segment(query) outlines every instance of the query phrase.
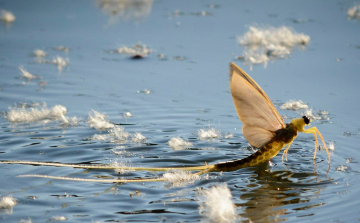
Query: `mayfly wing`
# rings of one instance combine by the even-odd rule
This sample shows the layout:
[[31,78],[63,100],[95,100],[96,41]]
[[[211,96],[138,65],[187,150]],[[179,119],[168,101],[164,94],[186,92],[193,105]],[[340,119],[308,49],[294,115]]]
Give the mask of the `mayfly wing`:
[[250,144],[256,147],[259,147],[271,140],[277,130],[285,127],[284,121],[266,94],[256,82],[244,71],[235,64],[230,62],[230,88],[236,110],[239,118],[244,124],[242,129],[245,137]]

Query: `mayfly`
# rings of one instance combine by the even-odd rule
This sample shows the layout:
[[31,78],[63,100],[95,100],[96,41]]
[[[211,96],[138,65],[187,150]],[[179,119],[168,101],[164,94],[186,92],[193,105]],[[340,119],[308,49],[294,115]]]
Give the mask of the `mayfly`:
[[258,152],[252,155],[252,162],[257,163],[268,160],[277,155],[284,146],[288,145],[284,151],[281,159],[287,158],[288,151],[293,141],[299,132],[314,134],[315,142],[315,150],[313,159],[316,159],[317,144],[318,146],[317,134],[318,134],[327,152],[330,163],[330,156],[325,142],[320,132],[315,126],[305,130],[304,127],[310,124],[311,120],[305,116],[304,117],[291,120],[291,123],[285,124],[282,118],[267,95],[255,81],[244,71],[235,64],[230,62],[230,88],[236,110],[239,118],[244,124],[242,128],[242,131],[247,141],[253,146],[259,148]]
[[[305,116],[301,118],[294,119],[289,123],[285,124],[282,118],[267,95],[255,81],[244,71],[235,64],[230,62],[230,88],[235,107],[239,118],[243,123],[242,132],[249,143],[253,146],[259,148],[259,150],[246,158],[209,165],[189,167],[120,167],[105,165],[84,165],[46,162],[26,161],[1,161],[1,163],[24,164],[37,165],[94,169],[111,169],[139,171],[172,171],[176,170],[193,171],[200,171],[195,175],[200,175],[207,172],[214,171],[232,171],[246,167],[255,166],[276,156],[283,147],[287,146],[283,153],[282,158],[287,160],[287,154],[290,147],[299,132],[314,134],[315,142],[315,151],[313,159],[316,159],[316,151],[318,144],[317,135],[319,136],[326,150],[330,163],[330,156],[327,147],[321,134],[315,126],[304,130],[304,127],[310,124],[311,120]],[[41,175],[24,175],[28,177],[41,177],[54,179],[83,181],[100,182],[135,182],[158,181],[165,181],[165,178],[137,179],[92,179],[76,178]]]

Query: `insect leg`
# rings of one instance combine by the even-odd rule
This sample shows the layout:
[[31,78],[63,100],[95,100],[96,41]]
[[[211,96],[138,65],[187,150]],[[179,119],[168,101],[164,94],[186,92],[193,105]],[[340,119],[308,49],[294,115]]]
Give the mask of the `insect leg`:
[[315,142],[315,148],[313,160],[314,159],[316,158],[317,148],[317,140],[316,129],[315,131],[316,127],[312,127],[312,128],[307,129],[301,132],[308,133],[312,133],[314,134]]
[[286,160],[287,162],[287,154],[290,147],[293,142],[293,140],[289,143],[288,144],[288,145],[286,149],[284,151],[282,157],[282,162],[283,160],[285,155]]
[[302,132],[307,133],[312,133],[314,134],[315,142],[315,147],[314,160],[316,157],[317,141],[317,135],[315,134],[318,134],[325,148],[328,155],[329,161],[330,163],[330,155],[327,148],[326,143],[325,143],[323,138],[321,134],[317,128],[316,127],[312,127],[312,128],[307,129]]
[[323,143],[327,153],[329,160],[329,164],[331,160],[329,152],[325,142],[324,141],[324,140],[321,134],[317,128],[315,127],[314,126],[315,130],[319,136],[322,142]]

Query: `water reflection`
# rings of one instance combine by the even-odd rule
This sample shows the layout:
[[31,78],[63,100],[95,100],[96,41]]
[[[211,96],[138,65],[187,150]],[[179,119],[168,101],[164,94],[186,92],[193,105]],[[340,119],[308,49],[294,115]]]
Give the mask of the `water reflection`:
[[96,0],[95,3],[102,11],[105,15],[109,16],[108,24],[104,27],[106,28],[117,23],[117,22],[122,21],[126,22],[128,21],[132,21],[136,23],[145,21],[150,13],[152,8],[153,0]]
[[[249,179],[249,183],[245,186],[234,186],[240,189],[240,199],[247,202],[235,205],[242,208],[243,212],[241,215],[242,218],[247,218],[249,222],[281,222],[289,220],[290,215],[300,210],[310,209],[327,203],[317,203],[313,199],[317,198],[321,188],[321,185],[329,183],[329,179],[318,179],[321,177],[315,172],[309,172],[297,173],[289,170],[283,171],[276,171],[272,172],[267,170],[267,164],[266,162],[257,167],[256,166],[254,173]],[[315,215],[315,210],[312,214],[308,211],[306,216]]]

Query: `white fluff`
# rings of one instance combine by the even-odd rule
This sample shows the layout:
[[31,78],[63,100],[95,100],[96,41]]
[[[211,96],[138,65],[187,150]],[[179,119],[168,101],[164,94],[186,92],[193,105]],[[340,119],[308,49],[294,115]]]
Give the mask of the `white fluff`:
[[64,221],[69,220],[64,216],[54,216],[50,218],[49,221]]
[[146,45],[135,44],[134,46],[129,47],[125,46],[117,49],[114,51],[109,52],[112,53],[116,53],[123,54],[127,56],[132,57],[138,56],[141,57],[145,57],[153,52],[153,50],[147,47],[146,46]]
[[134,142],[138,143],[143,142],[146,140],[146,137],[141,134],[140,132],[135,132],[131,137],[132,142]]
[[104,134],[102,135],[96,134],[91,137],[90,140],[98,140],[105,141],[107,140],[113,143],[119,144],[126,143],[130,138],[132,142],[136,142],[137,143],[142,142],[146,140],[146,137],[141,134],[140,132],[136,132],[133,134],[131,134],[125,131],[124,127],[120,126],[116,126],[108,121],[106,114],[102,114],[92,109],[89,115],[87,123],[92,127],[100,131],[104,130],[108,130],[108,134]]
[[107,28],[112,25],[120,21],[128,21],[141,22],[146,20],[151,11],[153,2],[154,0],[125,0],[117,1],[119,0],[94,0],[97,5],[105,15],[109,16],[108,24],[103,28]]
[[271,45],[266,46],[266,55],[269,57],[286,58],[290,55],[290,49],[288,47],[279,45],[269,44]]
[[36,57],[44,57],[48,54],[44,51],[39,49],[36,49],[34,50],[32,55]]
[[228,133],[223,137],[227,139],[229,138],[233,138],[233,133]]
[[315,114],[314,115],[312,109],[308,109],[304,112],[300,114],[303,116],[306,116],[313,120],[329,120],[330,118],[328,116],[329,113],[330,112],[321,110],[319,111]]
[[215,130],[215,128],[210,128],[207,130],[203,129],[199,129],[197,133],[198,136],[200,140],[207,140],[213,138],[217,138],[221,137],[221,133],[220,132]]
[[163,179],[164,177],[165,181],[171,184],[171,186],[175,187],[179,187],[194,183],[196,181],[201,179],[201,177],[199,175],[193,174],[192,173],[188,171],[178,170],[173,170],[175,171],[168,172],[164,174],[163,175]]
[[17,199],[13,198],[10,194],[10,196],[8,196],[1,198],[0,203],[0,209],[8,209],[14,207],[17,203]]
[[137,91],[137,93],[142,93],[149,94],[152,92],[149,90],[145,89],[142,91]]
[[108,130],[109,134],[110,141],[113,143],[122,143],[126,141],[129,138],[130,134],[124,130],[124,127],[123,127],[116,126],[111,129]]
[[22,219],[21,218],[20,223],[32,223],[32,222],[31,218],[26,219],[28,220],[24,219]]
[[43,60],[39,58],[37,61],[40,63],[43,63],[52,64],[58,67],[58,70],[61,72],[64,66],[65,67],[69,65],[69,58],[65,58],[65,59],[59,56],[57,56],[52,60]]
[[[139,132],[135,132],[134,134],[130,134],[130,133],[125,131],[124,127],[120,126],[114,126],[112,123],[113,127],[107,128],[108,134],[94,134],[93,136],[88,139],[92,140],[109,141],[112,143],[119,144],[127,143],[130,138],[132,142],[136,143],[140,143],[146,141],[146,137],[144,136]],[[96,128],[96,129],[100,130],[104,130],[106,128],[102,128],[106,125],[106,121],[101,121],[99,122],[95,122]],[[95,126],[91,126],[94,127],[95,129]]]
[[113,170],[117,173],[122,174],[133,171],[132,169],[123,169],[123,167],[130,167],[130,164],[127,163],[123,161],[121,162],[116,161],[112,161],[111,166],[115,167],[119,167],[119,169],[117,169]]
[[52,48],[57,51],[60,51],[69,52],[70,49],[68,47],[62,46],[59,46]]
[[[64,115],[67,113],[67,108],[61,105],[56,105],[50,109],[47,108],[45,103],[43,106],[39,107],[38,106],[34,107],[27,108],[23,107],[17,108],[19,107],[10,107],[8,112],[5,114],[5,118],[10,122],[18,123],[21,122],[31,122],[42,121],[57,120],[61,120],[65,123],[69,123],[69,118]],[[76,117],[75,118],[77,121]]]
[[241,58],[244,60],[245,64],[250,65],[262,63],[266,66],[270,59],[282,59],[290,57],[291,50],[297,46],[303,46],[308,44],[310,40],[309,36],[302,33],[297,33],[290,27],[282,26],[278,28],[272,27],[268,27],[250,26],[248,31],[242,36],[238,36],[238,41],[241,45],[245,47],[244,54]]
[[360,4],[356,4],[358,5],[355,5],[352,7],[348,9],[347,13],[349,18],[352,19],[360,19]]
[[293,100],[291,100],[285,103],[280,106],[281,109],[290,110],[295,110],[306,109],[308,108],[308,104],[307,106],[302,100],[297,101]]
[[308,44],[310,40],[309,36],[301,33],[297,33],[290,27],[283,26],[278,28],[272,27],[264,28],[260,27],[250,26],[249,31],[242,36],[237,39],[241,45],[254,46],[254,47],[259,46],[265,46],[269,47],[278,46],[293,47],[300,44],[304,45]]
[[33,75],[27,71],[22,67],[19,67],[19,69],[21,72],[21,77],[24,78],[26,78],[29,82],[31,79],[35,79],[39,77],[37,75]]
[[90,124],[90,126],[96,129],[101,131],[102,130],[112,128],[114,127],[114,124],[110,123],[107,119],[107,117],[105,114],[101,114],[98,112],[94,110],[90,110],[92,111],[89,113],[88,122],[86,123]]
[[339,165],[336,170],[336,171],[340,171],[344,172],[349,168],[347,166],[343,165]]
[[14,22],[16,18],[13,14],[12,12],[8,11],[2,9],[0,12],[0,20],[5,23],[10,23]]
[[257,52],[255,51],[244,51],[244,55],[245,64],[250,65],[259,64],[264,63],[265,68],[266,67],[269,60],[270,60],[268,56],[266,54]]
[[330,151],[334,151],[335,149],[335,145],[334,141],[330,141],[329,146],[328,144],[328,148]]
[[106,135],[94,134],[93,136],[88,139],[91,140],[95,140],[104,141],[108,139],[108,135]]
[[57,56],[50,62],[54,65],[57,66],[59,71],[62,71],[63,67],[68,66],[69,60],[69,58],[67,58],[65,59],[59,56]]
[[232,201],[232,196],[230,191],[226,184],[215,186],[211,188],[200,193],[201,196],[199,200],[199,212],[204,218],[204,222],[221,223],[229,223],[233,222],[237,219],[237,215],[234,203]]
[[66,117],[65,115],[66,120],[63,120],[65,124],[72,126],[77,126],[79,124],[80,120],[76,117],[75,116],[73,117]]
[[172,139],[168,141],[169,146],[174,150],[183,150],[189,148],[194,145],[191,142],[183,140],[182,138],[178,137],[174,138],[172,138]]
[[130,112],[126,112],[122,115],[125,117],[133,117],[133,116]]
[[306,116],[311,119],[313,120],[317,120],[321,119],[320,117],[313,114],[312,109],[309,109],[307,110],[300,115]]

